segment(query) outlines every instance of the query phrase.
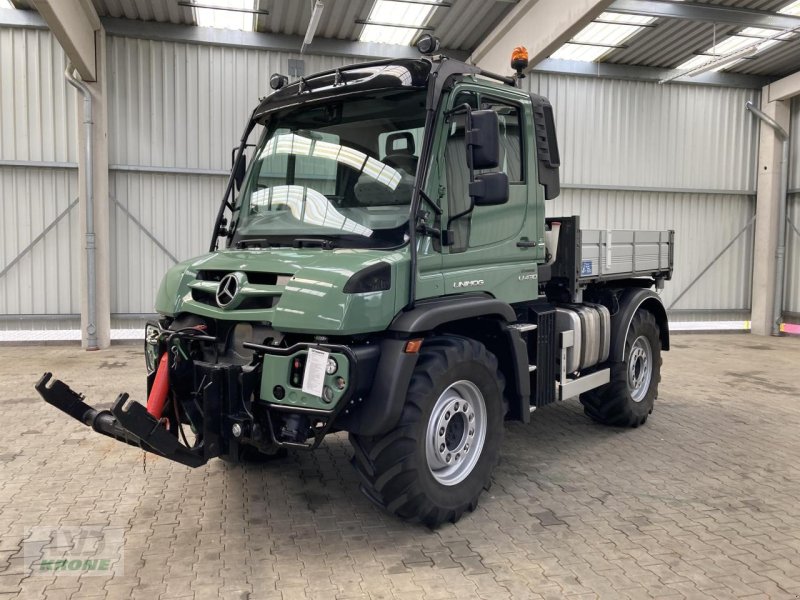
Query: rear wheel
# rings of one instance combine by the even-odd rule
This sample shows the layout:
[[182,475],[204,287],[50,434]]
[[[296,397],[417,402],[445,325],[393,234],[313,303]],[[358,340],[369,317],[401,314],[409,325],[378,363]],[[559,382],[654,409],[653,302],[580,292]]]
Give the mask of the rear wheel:
[[474,510],[481,492],[490,485],[491,473],[498,460],[505,412],[503,396],[504,381],[495,357],[481,343],[465,338],[448,336],[426,340],[411,380],[402,413],[396,427],[383,436],[349,436],[355,452],[352,462],[362,480],[362,490],[372,501],[400,518],[422,522],[431,527],[458,520],[464,512]]
[[661,356],[660,330],[653,314],[640,309],[634,314],[626,338],[624,354],[625,360],[611,364],[610,383],[582,395],[581,400],[586,414],[594,420],[607,425],[625,427],[637,427],[645,423],[654,406],[660,380]]

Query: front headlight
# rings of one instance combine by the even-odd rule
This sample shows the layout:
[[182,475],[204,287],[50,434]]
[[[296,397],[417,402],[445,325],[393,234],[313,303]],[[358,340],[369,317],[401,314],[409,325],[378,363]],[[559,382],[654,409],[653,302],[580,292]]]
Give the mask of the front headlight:
[[384,291],[391,289],[391,267],[387,262],[380,261],[353,274],[345,284],[343,290],[344,293],[366,293]]
[[146,365],[148,373],[150,373],[156,370],[159,351],[159,339],[161,331],[157,326],[148,323],[145,328],[145,338],[144,349]]

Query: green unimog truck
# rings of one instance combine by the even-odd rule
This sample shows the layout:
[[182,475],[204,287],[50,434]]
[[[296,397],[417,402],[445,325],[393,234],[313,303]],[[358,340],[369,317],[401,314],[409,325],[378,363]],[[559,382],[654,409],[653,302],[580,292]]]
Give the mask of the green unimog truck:
[[672,274],[673,232],[581,230],[578,217],[545,218],[545,203],[559,195],[559,158],[552,107],[546,98],[520,90],[521,71],[507,78],[433,53],[414,59],[389,60],[346,66],[292,82],[277,74],[270,79],[273,90],[253,111],[241,139],[207,254],[178,264],[166,274],[155,299],[159,320],[146,326],[145,343],[149,396],[146,406],[121,394],[110,410],[94,410],[82,397],[47,372],[36,386],[45,400],[98,432],[194,468],[215,457],[236,461],[267,459],[293,449],[314,450],[329,433],[348,431],[362,491],[374,502],[399,517],[436,526],[474,509],[499,458],[505,420],[528,422],[535,408],[578,396],[590,418],[610,426],[635,427],[644,423],[653,409],[660,377],[661,351],[670,348],[666,311],[656,292]]

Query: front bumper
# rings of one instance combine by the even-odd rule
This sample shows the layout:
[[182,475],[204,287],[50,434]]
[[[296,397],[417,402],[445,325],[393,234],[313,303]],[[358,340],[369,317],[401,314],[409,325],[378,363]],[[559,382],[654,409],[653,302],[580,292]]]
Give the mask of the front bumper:
[[[376,346],[352,347],[328,344],[296,344],[288,349],[249,344],[256,357],[251,365],[216,364],[190,359],[170,371],[172,406],[160,420],[152,416],[143,405],[130,399],[127,393],[120,394],[110,410],[98,410],[86,403],[84,396],[53,377],[51,373],[45,373],[35,387],[45,401],[99,433],[190,467],[200,467],[213,457],[227,456],[237,460],[242,446],[252,446],[262,451],[283,447],[315,449],[327,433],[331,431],[339,414],[349,412],[369,388],[380,352]],[[318,348],[348,356],[347,378],[351,385],[331,406],[315,408],[307,405],[301,399],[291,403],[289,394],[282,403],[263,393],[284,380],[265,380],[276,375],[263,367],[270,358],[283,361],[311,348]],[[192,446],[184,436],[184,444],[179,437],[180,423],[190,426],[195,436]]]
[[181,444],[176,437],[164,428],[162,424],[148,413],[144,406],[131,400],[127,393],[120,394],[110,410],[97,410],[84,402],[84,396],[74,391],[61,381],[52,379],[52,374],[48,372],[44,374],[35,387],[45,401],[101,434],[191,467],[197,467],[206,463],[207,459],[200,453]]

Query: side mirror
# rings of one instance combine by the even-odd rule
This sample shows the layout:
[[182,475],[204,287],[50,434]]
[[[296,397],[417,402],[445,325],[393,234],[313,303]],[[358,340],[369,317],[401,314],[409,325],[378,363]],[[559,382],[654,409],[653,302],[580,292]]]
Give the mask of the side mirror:
[[509,200],[509,185],[508,176],[502,172],[493,172],[476,176],[474,181],[469,185],[469,195],[473,198],[475,206],[492,206],[504,204]]
[[497,113],[491,110],[475,110],[467,113],[466,133],[467,159],[473,170],[492,169],[498,166],[500,158],[499,133],[499,123]]
[[246,172],[246,158],[244,154],[242,154],[239,161],[234,165],[233,170],[234,183],[238,192],[240,190],[243,183]]

